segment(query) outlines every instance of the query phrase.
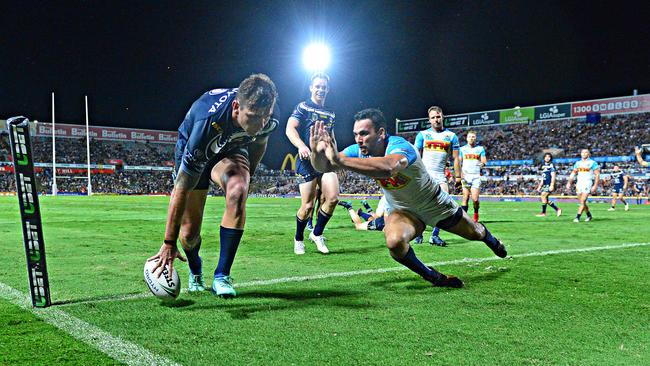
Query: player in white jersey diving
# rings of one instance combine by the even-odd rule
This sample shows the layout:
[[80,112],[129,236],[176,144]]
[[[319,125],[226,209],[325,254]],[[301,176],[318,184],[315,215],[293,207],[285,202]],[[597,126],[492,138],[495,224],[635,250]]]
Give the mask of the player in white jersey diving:
[[595,195],[600,179],[600,168],[596,161],[590,159],[590,151],[587,149],[581,149],[581,160],[576,161],[571,174],[566,185],[566,189],[569,190],[574,179],[577,177],[576,186],[576,191],[580,204],[576,217],[573,221],[579,223],[582,212],[586,212],[587,218],[583,221],[587,222],[592,220],[593,218],[587,204],[587,200],[590,193]]
[[474,131],[468,131],[466,138],[468,143],[460,148],[461,171],[463,191],[462,207],[464,211],[468,212],[468,206],[470,195],[472,200],[474,209],[473,220],[478,223],[479,217],[479,213],[480,203],[479,199],[481,182],[481,173],[480,169],[487,164],[486,154],[483,146],[477,145],[477,133]]
[[434,286],[459,288],[463,286],[463,282],[456,277],[444,275],[433,268],[427,266],[419,260],[409,243],[415,236],[421,233],[427,225],[436,226],[469,240],[481,240],[498,256],[502,258],[507,256],[506,247],[494,237],[484,225],[473,222],[450,196],[431,180],[415,148],[402,137],[388,135],[386,123],[383,113],[376,109],[367,109],[356,113],[353,129],[356,144],[347,147],[342,152],[338,152],[334,135],[328,131],[322,122],[317,122],[310,130],[311,161],[314,168],[322,172],[329,172],[343,169],[353,171],[375,179],[382,188],[384,194],[392,210],[385,223],[384,232],[386,243],[392,258],[419,275]]
[[[445,174],[445,166],[450,156],[453,157],[453,163],[455,178],[459,188],[461,182],[459,152],[459,143],[458,138],[454,132],[444,128],[444,117],[442,109],[437,106],[433,106],[428,109],[428,116],[431,128],[418,133],[415,140],[415,146],[420,152],[425,167],[433,182],[439,185],[442,190],[449,193],[449,188]],[[439,227],[434,227],[428,243],[440,246],[446,246],[446,243],[439,236]]]

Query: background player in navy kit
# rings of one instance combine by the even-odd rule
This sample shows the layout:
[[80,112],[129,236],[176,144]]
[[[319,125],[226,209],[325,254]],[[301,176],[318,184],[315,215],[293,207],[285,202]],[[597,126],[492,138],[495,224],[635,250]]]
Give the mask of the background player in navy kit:
[[612,171],[610,175],[610,180],[613,181],[612,194],[611,206],[607,211],[614,211],[615,209],[617,199],[619,199],[624,205],[625,212],[629,210],[629,206],[624,197],[626,191],[628,187],[629,177],[626,173],[621,170],[619,166],[614,166]]
[[545,153],[543,158],[544,162],[541,169],[542,175],[538,186],[536,190],[541,193],[542,209],[541,213],[535,216],[543,217],[546,216],[547,205],[550,205],[556,212],[557,216],[560,216],[562,212],[554,202],[549,199],[550,193],[554,191],[556,182],[556,169],[552,161],[553,157],[551,153]]
[[210,181],[216,182],[224,191],[226,205],[220,227],[220,255],[211,289],[217,296],[232,297],[237,295],[233,287],[230,272],[245,224],[245,207],[250,179],[265,152],[268,136],[278,125],[276,102],[277,92],[273,81],[265,74],[254,74],[247,78],[235,89],[214,89],[204,94],[193,104],[180,127],[175,153],[176,162],[174,187],[172,191],[168,211],[164,241],[158,253],[148,260],[160,259],[155,268],[163,269],[167,264],[172,269],[174,259],[186,260],[177,249],[177,239],[181,241],[191,272],[188,291],[205,291],[205,285],[202,274],[202,262],[199,252],[201,244],[200,232],[206,198]]
[[329,75],[318,73],[312,76],[310,87],[310,99],[299,103],[288,120],[286,128],[286,134],[290,141],[298,150],[297,173],[301,175],[304,181],[299,186],[301,197],[301,205],[296,216],[296,231],[294,239],[294,254],[304,254],[304,231],[312,212],[318,186],[321,190],[320,203],[314,228],[309,237],[316,245],[318,250],[324,254],[329,253],[323,234],[324,228],[334,212],[338,201],[339,183],[336,173],[332,172],[323,174],[315,170],[309,161],[311,152],[309,145],[309,129],[316,121],[323,121],[327,129],[331,130],[335,122],[335,113],[329,108],[324,106],[329,89]]

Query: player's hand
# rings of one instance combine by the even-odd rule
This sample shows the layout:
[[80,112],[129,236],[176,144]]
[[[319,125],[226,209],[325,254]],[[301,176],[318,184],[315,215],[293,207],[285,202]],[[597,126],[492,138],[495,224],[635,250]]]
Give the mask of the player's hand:
[[173,271],[173,261],[177,258],[182,261],[186,263],[186,260],[180,252],[176,246],[169,244],[163,243],[158,253],[147,260],[148,261],[159,259],[158,263],[154,267],[152,271],[155,275],[157,272],[157,277],[160,277],[165,266],[169,265],[169,270],[171,274]]
[[567,183],[565,188],[566,188],[567,191],[570,190],[571,186],[570,183]]
[[596,194],[597,190],[597,187],[595,186],[593,186],[590,191],[592,195],[593,194]]
[[636,155],[640,155],[642,151],[641,150],[638,146],[635,146],[635,153]]
[[555,190],[555,189],[554,185],[550,185],[549,188],[549,192],[551,192]]
[[[300,159],[306,160],[310,158],[311,151],[309,147],[305,146],[304,147],[300,147],[298,150],[298,154]],[[310,142],[311,144],[311,140],[310,138]]]

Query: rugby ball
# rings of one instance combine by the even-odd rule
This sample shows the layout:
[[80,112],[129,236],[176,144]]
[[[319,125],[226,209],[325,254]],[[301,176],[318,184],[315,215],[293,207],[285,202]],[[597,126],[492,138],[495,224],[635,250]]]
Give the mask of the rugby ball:
[[177,271],[174,269],[170,274],[169,265],[165,267],[159,277],[153,271],[154,266],[158,263],[158,259],[147,261],[144,267],[144,279],[150,291],[157,297],[164,300],[174,300],[179,295],[181,286],[180,285],[180,280]]

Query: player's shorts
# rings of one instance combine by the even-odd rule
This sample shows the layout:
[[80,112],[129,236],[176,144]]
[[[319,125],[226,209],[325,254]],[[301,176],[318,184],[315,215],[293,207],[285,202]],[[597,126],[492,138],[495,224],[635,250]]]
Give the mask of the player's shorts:
[[550,189],[550,184],[544,184],[541,188],[541,192],[549,192],[547,193],[553,192]]
[[299,184],[306,183],[321,177],[324,173],[319,172],[312,167],[310,160],[306,159],[302,159],[298,158],[296,165],[296,173],[302,178]]
[[[415,216],[426,225],[433,226],[437,226],[442,229],[447,229],[453,226],[459,221],[462,216],[462,210],[456,201],[449,194],[440,188],[440,186],[436,186],[436,189],[431,201],[413,208],[407,208],[403,210]],[[398,207],[394,207],[392,212],[398,211]]]
[[623,186],[614,186],[612,190],[612,193],[615,194],[622,194],[624,193]]
[[[248,160],[249,156],[247,147],[235,147],[225,152],[221,152],[210,159],[206,164],[197,183],[193,189],[194,190],[206,190],[209,188],[211,180],[211,170],[217,163],[225,158],[231,157],[235,155],[242,155]],[[175,168],[172,177],[175,182],[176,175],[181,164],[183,155],[183,151],[176,148],[175,155]]]
[[385,220],[383,216],[382,217],[378,217],[368,222],[367,230],[383,231],[385,224]]
[[480,189],[481,183],[480,174],[464,174],[462,178],[462,182],[463,188],[469,189],[470,188]]
[[591,182],[578,182],[576,185],[576,190],[577,194],[588,193],[590,193],[591,192],[592,184]]
[[439,184],[448,184],[448,182],[444,172],[428,172],[429,175],[434,183],[438,185]]

